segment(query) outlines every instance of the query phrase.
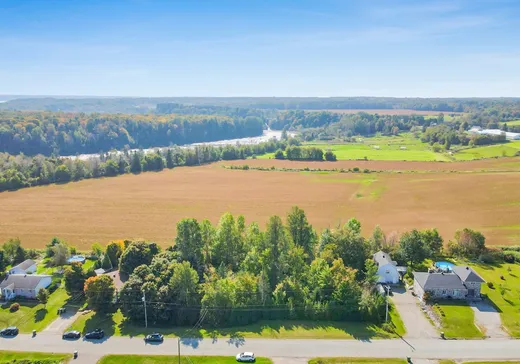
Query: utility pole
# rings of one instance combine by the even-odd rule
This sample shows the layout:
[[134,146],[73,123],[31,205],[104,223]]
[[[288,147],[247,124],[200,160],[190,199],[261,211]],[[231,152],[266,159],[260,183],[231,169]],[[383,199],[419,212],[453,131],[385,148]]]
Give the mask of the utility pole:
[[388,318],[389,304],[389,297],[388,299],[389,293],[389,286],[386,286],[387,293],[386,298],[386,315],[385,322],[388,322]]
[[145,328],[147,328],[147,315],[146,300],[145,293],[143,290],[143,295],[142,299],[144,304],[145,320]]
[[180,347],[180,337],[178,337],[178,364],[181,364],[181,360]]

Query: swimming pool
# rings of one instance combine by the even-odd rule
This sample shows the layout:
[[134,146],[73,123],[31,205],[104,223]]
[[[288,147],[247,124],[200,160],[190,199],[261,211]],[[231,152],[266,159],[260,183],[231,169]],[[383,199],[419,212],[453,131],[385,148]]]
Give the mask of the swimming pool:
[[445,271],[452,271],[454,266],[455,266],[454,264],[446,261],[435,262],[435,267]]
[[70,264],[71,263],[84,263],[86,259],[85,258],[84,256],[80,255],[76,255],[71,257],[66,261]]

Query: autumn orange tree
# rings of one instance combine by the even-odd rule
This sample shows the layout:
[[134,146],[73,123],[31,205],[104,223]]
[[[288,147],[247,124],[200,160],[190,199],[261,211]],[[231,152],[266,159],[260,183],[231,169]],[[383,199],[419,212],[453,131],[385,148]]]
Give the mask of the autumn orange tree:
[[101,311],[105,310],[110,307],[115,293],[115,289],[113,281],[111,277],[107,275],[100,275],[102,276],[90,277],[85,281],[84,290],[88,305],[92,309],[96,311]]

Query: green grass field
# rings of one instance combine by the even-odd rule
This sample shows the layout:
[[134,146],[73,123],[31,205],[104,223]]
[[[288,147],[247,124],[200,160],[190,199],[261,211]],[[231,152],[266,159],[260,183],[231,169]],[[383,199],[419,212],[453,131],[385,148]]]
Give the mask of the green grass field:
[[36,363],[53,364],[57,364],[68,363],[72,356],[73,355],[68,354],[40,353],[20,352],[6,351],[0,351],[0,364],[7,363],[11,364],[18,363],[29,364],[33,362]]
[[516,153],[520,151],[520,141],[512,141],[507,143],[501,144],[462,149],[453,153],[453,158],[457,160],[463,161],[486,158],[503,157],[508,157],[515,156]]
[[493,302],[500,312],[503,325],[510,335],[520,339],[520,265],[516,264],[505,264],[494,266],[479,264],[470,264],[487,282],[492,282],[495,288],[490,288],[485,284],[482,285],[482,293],[487,295],[489,299]]
[[18,311],[14,312],[9,312],[10,303],[0,308],[0,327],[17,326],[22,333],[28,333],[34,330],[40,331],[58,317],[57,309],[63,306],[69,297],[69,296],[63,288],[60,288],[50,295],[49,301],[45,307],[36,301],[26,302],[20,302],[20,307]]
[[447,338],[454,338],[477,339],[484,337],[483,333],[474,325],[474,313],[470,306],[466,302],[448,301],[443,301],[434,306],[434,310],[438,313],[441,318],[442,330]]
[[[97,364],[163,364],[178,363],[178,356],[157,356],[119,355],[109,355],[102,358]],[[185,356],[181,356],[181,364],[190,364],[194,363],[199,364],[232,364],[236,363],[236,359],[234,357],[212,356],[189,356],[189,358]],[[273,364],[270,359],[260,357],[256,358],[256,364]]]
[[356,358],[339,357],[335,358],[316,358],[312,359],[307,363],[312,364],[355,364],[362,363],[369,364],[367,363],[374,364],[406,364],[406,360],[402,359],[390,359],[368,358]]
[[[513,141],[502,144],[476,147],[472,148],[466,147],[462,147],[454,145],[450,154],[446,152],[435,153],[429,144],[421,142],[421,140],[410,133],[404,133],[397,136],[385,136],[362,138],[358,138],[358,142],[354,143],[316,143],[314,142],[304,143],[304,146],[310,146],[333,151],[336,155],[338,160],[361,160],[365,159],[370,160],[395,161],[466,161],[478,159],[500,157],[509,157],[513,156],[520,151],[520,141]],[[263,159],[274,159],[274,153],[269,153],[256,158]]]
[[168,337],[183,337],[187,336],[208,338],[219,337],[267,338],[278,339],[378,339],[395,338],[405,333],[404,326],[396,310],[392,310],[391,315],[396,332],[392,333],[387,332],[375,325],[356,322],[334,322],[290,321],[261,321],[257,323],[245,326],[216,329],[201,329],[194,332],[191,328],[177,327],[150,327],[146,329],[142,326],[126,321],[120,311],[110,314],[105,314],[90,312],[79,317],[69,329],[79,331],[84,333],[98,327],[104,329],[107,335],[124,336],[143,336],[153,332],[159,332]]
[[520,126],[520,120],[515,120],[511,121],[508,121],[506,124],[509,126]]

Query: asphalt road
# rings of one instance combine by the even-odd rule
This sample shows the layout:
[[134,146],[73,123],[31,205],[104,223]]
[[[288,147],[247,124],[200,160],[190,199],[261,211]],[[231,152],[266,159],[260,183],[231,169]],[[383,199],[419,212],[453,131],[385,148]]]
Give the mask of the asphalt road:
[[[375,357],[409,357],[420,359],[488,359],[503,360],[520,359],[520,341],[507,339],[469,340],[411,339],[407,341],[398,339],[365,341],[351,340],[313,340],[253,339],[181,339],[180,347],[182,355],[214,355],[233,356],[242,351],[252,351],[258,356],[285,358],[306,358],[326,356]],[[77,349],[81,353],[99,357],[109,354],[174,355],[178,353],[177,339],[167,339],[161,344],[145,344],[142,338],[112,337],[99,341],[86,341],[82,339],[75,341],[66,341],[61,339],[61,335],[41,333],[34,338],[30,335],[19,335],[15,338],[0,338],[0,350],[51,352],[72,352]]]

